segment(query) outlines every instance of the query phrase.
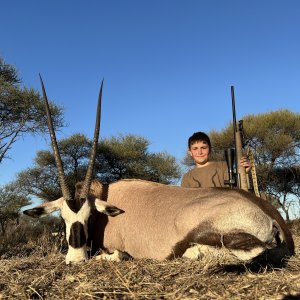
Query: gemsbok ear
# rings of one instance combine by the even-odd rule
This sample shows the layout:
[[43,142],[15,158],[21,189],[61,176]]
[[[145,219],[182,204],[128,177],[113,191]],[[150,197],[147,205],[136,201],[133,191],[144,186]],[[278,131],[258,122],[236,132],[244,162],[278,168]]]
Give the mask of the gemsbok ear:
[[60,198],[54,201],[48,202],[30,209],[23,211],[24,214],[29,216],[32,217],[37,218],[42,217],[51,213],[55,211],[60,210],[62,205],[63,199],[63,197]]
[[98,211],[107,215],[110,216],[114,217],[121,214],[125,212],[121,209],[120,209],[115,206],[109,204],[105,201],[98,199],[96,199],[95,202],[95,206],[97,210]]

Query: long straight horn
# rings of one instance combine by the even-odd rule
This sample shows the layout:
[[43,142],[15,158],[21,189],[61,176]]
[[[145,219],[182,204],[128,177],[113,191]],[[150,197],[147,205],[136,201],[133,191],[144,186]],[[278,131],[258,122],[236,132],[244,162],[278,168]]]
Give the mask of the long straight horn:
[[59,152],[55,133],[53,125],[53,123],[50,111],[48,100],[43,82],[41,75],[39,74],[40,79],[42,87],[44,102],[45,100],[45,106],[47,118],[47,121],[53,149],[55,160],[59,175],[59,179],[62,192],[63,196],[66,200],[70,200],[72,199],[70,191],[66,183],[65,175],[64,172],[61,158]]
[[99,135],[100,127],[101,107],[102,96],[103,82],[105,80],[102,80],[101,86],[99,94],[98,101],[96,117],[96,121],[94,135],[93,143],[88,167],[83,187],[82,189],[81,198],[86,198],[89,192],[90,187],[92,180],[94,166],[97,149]]

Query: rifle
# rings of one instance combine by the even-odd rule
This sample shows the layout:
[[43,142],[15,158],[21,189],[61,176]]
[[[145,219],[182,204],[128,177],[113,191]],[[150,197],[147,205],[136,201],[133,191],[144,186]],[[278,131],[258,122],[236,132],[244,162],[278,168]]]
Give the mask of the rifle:
[[[225,156],[228,167],[229,180],[224,183],[228,184],[232,189],[234,186],[248,191],[248,178],[246,172],[245,167],[240,166],[240,161],[243,155],[243,149],[242,151],[243,144],[242,140],[243,136],[243,122],[241,119],[238,124],[238,129],[237,127],[236,118],[235,103],[234,88],[235,87],[231,86],[232,108],[233,118],[234,140],[235,149],[229,149],[225,150]],[[234,169],[233,165],[235,165],[235,173]]]

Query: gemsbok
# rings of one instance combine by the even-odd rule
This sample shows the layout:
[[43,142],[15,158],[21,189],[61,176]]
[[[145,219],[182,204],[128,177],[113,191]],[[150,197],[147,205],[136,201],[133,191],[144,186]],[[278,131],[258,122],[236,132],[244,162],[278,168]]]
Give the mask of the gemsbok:
[[212,247],[219,249],[224,247],[244,262],[250,260],[271,249],[281,249],[282,257],[294,255],[294,244],[292,236],[285,222],[278,211],[269,203],[246,191],[226,188],[185,188],[167,185],[141,180],[123,180],[107,185],[92,179],[96,150],[99,136],[101,103],[103,80],[101,86],[98,101],[94,139],[87,173],[84,181],[76,184],[76,195],[72,196],[66,183],[64,172],[57,144],[46,94],[42,78],[40,78],[45,102],[49,129],[62,192],[62,197],[54,201],[45,203],[34,208],[24,211],[27,216],[38,217],[59,210],[66,226],[66,238],[68,245],[68,251],[66,257],[66,263],[76,263],[88,260],[87,249],[87,239],[92,240],[93,245],[97,245],[102,252],[98,258],[112,260],[120,260],[125,253],[134,258],[147,258],[159,260],[170,259],[185,256],[191,258],[198,257],[202,253],[194,254],[191,250],[195,245],[199,245],[199,250]]

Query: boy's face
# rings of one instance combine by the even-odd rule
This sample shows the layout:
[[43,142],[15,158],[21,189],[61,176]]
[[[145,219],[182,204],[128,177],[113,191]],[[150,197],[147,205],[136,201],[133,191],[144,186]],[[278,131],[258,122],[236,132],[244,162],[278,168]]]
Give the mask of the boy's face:
[[197,166],[201,167],[207,163],[209,159],[209,155],[210,151],[209,146],[205,141],[197,141],[190,146],[189,153],[195,162]]

